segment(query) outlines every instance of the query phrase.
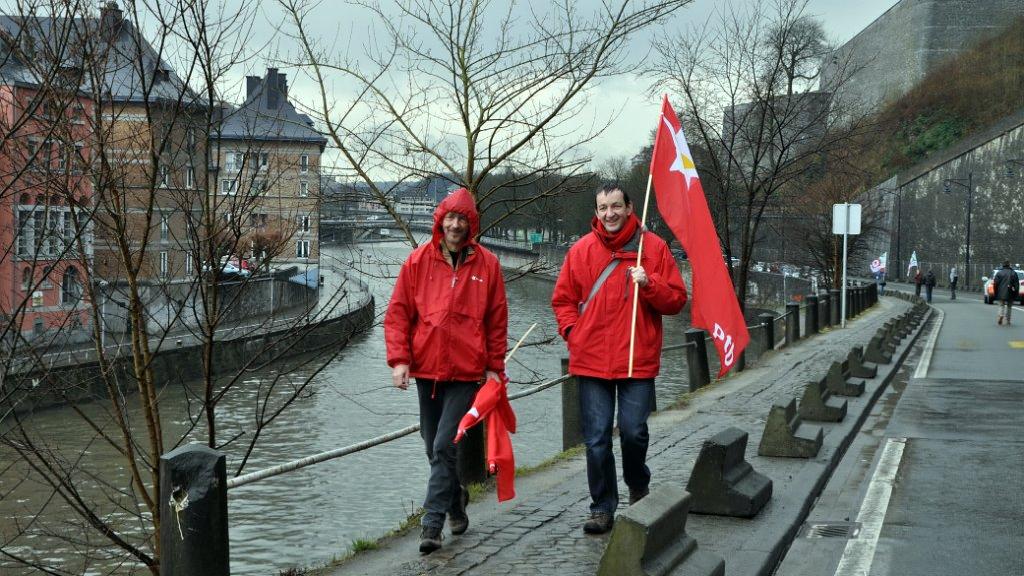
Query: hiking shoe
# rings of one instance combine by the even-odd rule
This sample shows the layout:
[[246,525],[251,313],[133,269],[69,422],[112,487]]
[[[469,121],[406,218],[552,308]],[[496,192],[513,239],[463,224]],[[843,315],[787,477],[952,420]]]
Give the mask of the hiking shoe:
[[614,520],[611,514],[603,512],[593,512],[583,526],[584,532],[588,534],[603,534],[611,530]]
[[420,539],[419,550],[422,554],[429,554],[441,548],[443,539],[440,527],[423,526]]
[[461,535],[468,529],[469,521],[466,509],[469,499],[469,491],[464,487],[460,486],[460,495],[456,504],[448,513],[448,525],[453,535]]
[[649,494],[649,488],[637,489],[629,488],[629,505],[631,506],[635,504],[641,500]]

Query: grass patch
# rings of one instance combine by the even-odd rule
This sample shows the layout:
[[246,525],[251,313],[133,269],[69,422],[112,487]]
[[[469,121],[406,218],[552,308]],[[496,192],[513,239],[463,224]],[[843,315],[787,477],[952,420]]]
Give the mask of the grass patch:
[[376,540],[364,539],[360,538],[352,541],[352,552],[357,554],[361,552],[378,549],[379,545]]

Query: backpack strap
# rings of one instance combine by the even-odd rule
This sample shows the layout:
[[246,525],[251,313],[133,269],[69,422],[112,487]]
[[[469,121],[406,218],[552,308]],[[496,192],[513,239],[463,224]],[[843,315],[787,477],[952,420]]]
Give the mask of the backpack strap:
[[579,314],[581,317],[586,308],[601,287],[617,266],[620,261],[619,259],[613,258],[597,278],[585,302],[581,303],[579,307]]

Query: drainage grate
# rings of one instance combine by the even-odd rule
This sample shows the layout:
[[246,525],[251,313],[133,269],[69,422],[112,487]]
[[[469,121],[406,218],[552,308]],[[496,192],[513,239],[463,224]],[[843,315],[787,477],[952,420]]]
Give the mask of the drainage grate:
[[857,522],[831,521],[823,522],[809,522],[804,524],[801,528],[801,535],[805,538],[841,538],[850,539],[857,538],[861,530],[861,524]]

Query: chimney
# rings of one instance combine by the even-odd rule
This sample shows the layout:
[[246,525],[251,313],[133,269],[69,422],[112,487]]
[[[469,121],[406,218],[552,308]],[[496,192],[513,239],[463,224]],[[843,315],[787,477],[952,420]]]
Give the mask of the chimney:
[[287,102],[288,94],[288,87],[287,83],[286,74],[279,74],[279,91],[282,97],[283,101]]
[[260,84],[262,79],[257,76],[246,76],[246,100],[251,99],[254,94],[259,90]]
[[116,1],[112,0],[103,5],[100,14],[100,30],[103,36],[108,40],[115,40],[120,33],[123,22],[123,13]]
[[266,104],[268,109],[275,110],[279,108],[279,91],[278,68],[267,68],[265,87]]

